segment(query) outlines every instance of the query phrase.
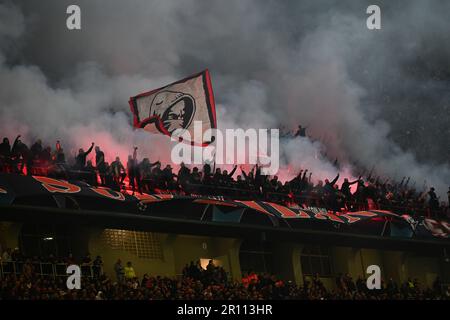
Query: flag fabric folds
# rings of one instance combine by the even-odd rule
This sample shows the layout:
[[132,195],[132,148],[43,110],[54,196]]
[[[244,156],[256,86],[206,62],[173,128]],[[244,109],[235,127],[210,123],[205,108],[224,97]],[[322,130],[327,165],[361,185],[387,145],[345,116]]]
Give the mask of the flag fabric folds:
[[[134,117],[134,127],[143,129],[152,133],[157,133],[178,137],[187,131],[192,140],[184,141],[195,145],[205,146],[213,141],[204,141],[203,134],[207,129],[217,128],[215,105],[210,76],[208,69],[201,72],[163,87],[131,97],[129,101],[130,107]],[[194,122],[200,121],[202,125],[201,137],[199,134],[194,135]]]

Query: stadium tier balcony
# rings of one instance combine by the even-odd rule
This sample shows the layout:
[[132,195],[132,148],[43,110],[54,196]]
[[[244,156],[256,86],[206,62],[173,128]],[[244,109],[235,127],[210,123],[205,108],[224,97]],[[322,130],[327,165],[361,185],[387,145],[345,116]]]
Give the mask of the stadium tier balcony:
[[180,183],[175,179],[168,180],[163,177],[156,178],[143,174],[141,179],[131,179],[125,174],[120,177],[111,173],[100,172],[94,167],[79,170],[64,163],[51,163],[39,160],[34,160],[29,164],[16,160],[5,160],[3,157],[0,161],[0,173],[18,173],[26,175],[43,176],[67,180],[80,180],[94,186],[105,186],[117,191],[129,193],[167,194],[221,196],[232,199],[241,200],[255,200],[275,202],[291,207],[305,208],[312,207],[323,208],[337,212],[342,212],[364,210],[387,210],[401,215],[406,214],[415,217],[431,217],[446,220],[449,214],[449,207],[444,205],[437,208],[432,208],[419,197],[415,196],[405,196],[400,191],[396,197],[388,197],[388,195],[380,194],[376,198],[367,196],[357,198],[354,194],[351,198],[344,197],[338,190],[332,194],[318,192],[315,188],[304,190],[300,190],[293,188],[279,192],[269,185],[257,186],[249,184],[244,187],[236,181],[231,179],[225,183],[214,183],[211,179],[194,183],[187,181]]

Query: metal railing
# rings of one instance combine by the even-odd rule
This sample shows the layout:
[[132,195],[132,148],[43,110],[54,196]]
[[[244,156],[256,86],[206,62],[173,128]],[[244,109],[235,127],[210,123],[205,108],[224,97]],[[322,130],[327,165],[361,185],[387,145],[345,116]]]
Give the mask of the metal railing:
[[[269,189],[259,188],[253,185],[243,188],[235,181],[228,182],[228,185],[221,185],[205,183],[179,183],[175,181],[171,182],[170,185],[176,186],[175,190],[168,190],[168,186],[164,186],[163,179],[156,179],[144,176],[139,183],[144,192],[162,191],[167,189],[167,192],[172,193],[197,194],[232,197],[233,199],[244,200],[251,199],[275,202],[289,202],[293,201],[307,206],[320,207],[331,209],[334,205],[329,197],[324,197],[314,192],[308,192],[293,189],[291,193],[273,191]],[[373,200],[374,207],[371,208],[367,201],[362,201],[352,197],[352,199],[347,199],[341,204],[350,211],[371,209],[388,210],[395,213],[429,217],[441,215],[440,210],[434,211],[426,204],[405,204],[404,201],[390,201],[386,200],[378,201]],[[44,166],[38,163],[32,167],[32,174],[37,175],[47,176],[50,168],[57,168],[56,172],[53,172],[53,176],[59,178],[84,180],[93,185],[101,184],[100,174],[98,170],[92,171],[84,171],[75,169],[64,164],[57,164]],[[119,185],[115,187],[122,188]]]

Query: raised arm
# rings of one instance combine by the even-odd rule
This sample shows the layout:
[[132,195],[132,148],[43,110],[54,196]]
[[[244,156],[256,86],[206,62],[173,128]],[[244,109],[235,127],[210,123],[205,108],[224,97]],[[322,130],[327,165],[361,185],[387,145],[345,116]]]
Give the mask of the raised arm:
[[93,141],[90,147],[85,153],[86,156],[91,152],[94,146],[94,142]]
[[11,149],[11,153],[17,146],[17,144],[21,136],[22,135],[18,135],[15,139]]
[[246,181],[248,179],[248,175],[246,173],[243,169],[241,165],[240,167],[241,171]]
[[161,162],[159,160],[153,163],[150,163],[150,167],[152,167],[158,164],[159,163]]
[[368,177],[367,178],[368,181],[371,180],[373,172],[374,172],[375,167],[374,165],[369,173]]
[[305,169],[305,170],[303,174],[302,181],[304,181],[306,177],[308,170],[309,169]]
[[358,179],[354,180],[356,181],[349,182],[349,185],[352,185],[356,183],[360,180],[362,176],[359,176]]
[[340,174],[338,173],[336,177],[329,183],[332,185],[333,185],[338,181]]
[[237,168],[237,166],[236,164],[232,171],[228,174],[228,178],[229,176],[231,178],[235,172]]
[[261,170],[259,165],[257,163],[255,167],[256,168],[255,173],[255,175],[254,176],[256,181],[259,181],[259,179],[261,175]]
[[406,188],[410,181],[410,177],[408,177],[404,185],[405,189]]

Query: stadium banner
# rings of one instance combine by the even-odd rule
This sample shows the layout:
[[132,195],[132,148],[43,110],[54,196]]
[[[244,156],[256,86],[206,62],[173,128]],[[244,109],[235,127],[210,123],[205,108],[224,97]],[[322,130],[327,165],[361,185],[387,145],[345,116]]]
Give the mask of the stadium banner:
[[434,219],[424,218],[420,218],[415,224],[416,228],[415,231],[417,234],[421,234],[426,235],[431,233],[434,237],[443,238],[449,238],[450,234],[450,223],[443,221],[439,221]]
[[[203,133],[209,129],[217,128],[215,105],[213,93],[209,71],[207,69],[197,74],[193,75],[160,88],[149,91],[130,98],[129,103],[134,119],[134,127],[143,129],[151,133],[162,134],[169,136],[175,135],[179,138],[186,130],[193,141],[183,141],[194,145],[203,146],[209,145],[213,141],[203,141]],[[194,134],[194,122],[200,121],[202,125],[202,130],[201,134]]]
[[[333,212],[323,208],[312,207],[298,208],[291,208],[280,204],[265,201],[243,200],[230,199],[218,196],[163,194],[144,194],[137,193],[133,195],[104,187],[92,186],[84,182],[65,180],[39,176],[27,176],[16,174],[0,174],[0,205],[16,205],[14,204],[41,206],[57,205],[65,196],[77,202],[77,206],[81,209],[145,214],[150,212],[149,207],[156,204],[166,203],[175,210],[177,206],[194,205],[212,206],[212,220],[218,222],[239,222],[246,212],[255,212],[268,217],[271,221],[284,220],[289,226],[289,221],[308,221],[350,226],[365,221],[376,219],[381,219],[392,222],[392,235],[406,237],[416,236],[425,237],[450,238],[450,223],[443,221],[439,221],[427,218],[414,219],[408,215],[399,215],[385,210],[371,210],[351,212]],[[408,225],[411,230],[399,230]]]

